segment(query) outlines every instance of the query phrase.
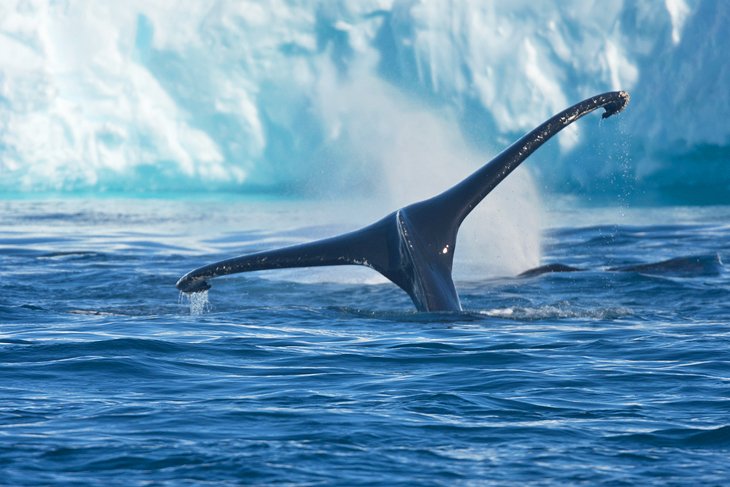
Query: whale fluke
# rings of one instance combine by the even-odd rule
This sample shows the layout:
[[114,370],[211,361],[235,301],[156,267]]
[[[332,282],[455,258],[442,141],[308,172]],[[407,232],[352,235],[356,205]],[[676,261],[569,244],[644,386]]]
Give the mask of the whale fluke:
[[177,288],[184,292],[196,292],[210,289],[209,279],[230,274],[269,269],[357,264],[371,267],[382,274],[409,294],[419,311],[461,311],[461,304],[451,276],[457,232],[464,219],[488,194],[532,153],[561,130],[585,115],[601,107],[605,109],[604,118],[622,111],[630,100],[627,92],[618,91],[601,94],[582,101],[555,115],[518,140],[485,165],[451,188],[429,199],[406,206],[359,230],[319,241],[236,257],[204,266],[187,273],[177,283]]

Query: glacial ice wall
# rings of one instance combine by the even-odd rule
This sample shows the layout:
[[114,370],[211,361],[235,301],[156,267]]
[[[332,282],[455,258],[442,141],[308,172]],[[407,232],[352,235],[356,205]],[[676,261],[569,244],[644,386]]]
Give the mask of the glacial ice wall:
[[[730,139],[730,72],[725,58],[730,49],[730,3],[709,0],[512,2],[387,0],[339,1],[143,1],[5,0],[0,7],[0,192],[87,191],[157,192],[162,191],[263,191],[285,194],[368,193],[395,186],[408,187],[458,179],[550,115],[583,98],[606,90],[625,89],[632,93],[631,107],[619,117],[602,123],[595,117],[576,123],[535,155],[529,165],[544,186],[558,192],[616,195],[624,185],[652,200],[728,202]],[[389,199],[419,196],[390,190]]]

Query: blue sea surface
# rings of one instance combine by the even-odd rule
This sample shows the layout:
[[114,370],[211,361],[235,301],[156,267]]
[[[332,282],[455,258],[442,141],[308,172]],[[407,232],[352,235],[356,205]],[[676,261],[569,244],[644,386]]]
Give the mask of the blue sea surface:
[[[728,485],[730,476],[730,284],[724,263],[730,259],[730,207],[598,208],[554,209],[544,239],[543,264],[560,263],[584,270],[527,277],[472,277],[458,282],[464,313],[418,313],[401,290],[351,266],[316,273],[306,270],[245,274],[213,281],[208,296],[181,297],[173,285],[184,272],[215,260],[343,230],[326,217],[329,204],[232,200],[64,198],[0,201],[0,485],[177,485],[259,484],[312,485],[556,485]],[[631,267],[677,259],[657,266]]]

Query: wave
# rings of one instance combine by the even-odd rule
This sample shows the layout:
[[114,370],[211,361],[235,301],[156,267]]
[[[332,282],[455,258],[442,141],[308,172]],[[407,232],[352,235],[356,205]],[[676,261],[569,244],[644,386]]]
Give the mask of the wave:
[[614,439],[624,441],[638,442],[657,447],[683,447],[706,448],[724,448],[730,446],[730,425],[724,425],[716,428],[677,428],[653,431],[654,432],[628,434],[614,437]]
[[480,314],[491,317],[505,318],[517,321],[532,321],[558,319],[585,319],[601,321],[606,320],[615,320],[633,315],[635,313],[631,309],[623,307],[613,307],[590,309],[583,309],[575,308],[568,306],[546,305],[535,307],[515,307],[497,308],[480,311]]

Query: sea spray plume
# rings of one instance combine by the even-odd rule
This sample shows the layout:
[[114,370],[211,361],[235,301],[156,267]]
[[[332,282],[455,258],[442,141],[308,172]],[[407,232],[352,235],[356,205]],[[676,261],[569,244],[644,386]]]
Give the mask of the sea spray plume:
[[409,294],[419,311],[461,311],[461,305],[451,276],[457,234],[462,221],[487,195],[530,155],[549,139],[576,120],[601,107],[605,108],[604,119],[623,110],[629,101],[628,93],[619,91],[601,94],[582,101],[555,115],[521,138],[477,171],[451,188],[429,199],[403,207],[371,225],[355,231],[323,240],[232,258],[198,268],[184,275],[176,284],[177,288],[188,293],[205,291],[211,287],[207,279],[236,273],[270,269],[340,265],[364,265],[378,271]]
[[[347,194],[368,197],[368,204],[359,209],[345,212],[346,226],[341,233],[363,227],[396,209],[426,199],[457,183],[485,163],[484,150],[494,155],[507,145],[505,140],[496,145],[484,137],[481,150],[471,143],[458,120],[458,112],[444,106],[437,107],[405,94],[401,89],[371,75],[371,64],[377,60],[362,60],[351,67],[349,76],[344,80],[333,67],[320,73],[316,98],[317,112],[321,114],[320,124],[328,139],[314,153],[303,147],[302,157],[319,169],[308,176],[307,192],[318,199]],[[544,221],[537,184],[530,170],[516,171],[489,195],[489,205],[478,205],[460,227],[457,240],[459,251],[452,273],[454,281],[479,279],[484,276],[513,275],[523,270],[537,266],[541,261],[540,235]],[[309,268],[307,273],[295,270],[275,274],[277,278],[302,282],[322,279],[362,284],[364,276],[382,283],[387,280],[381,275],[364,268],[343,272],[335,267]],[[538,118],[518,135],[563,108],[560,102],[555,109]],[[579,133],[574,123],[572,132]]]

